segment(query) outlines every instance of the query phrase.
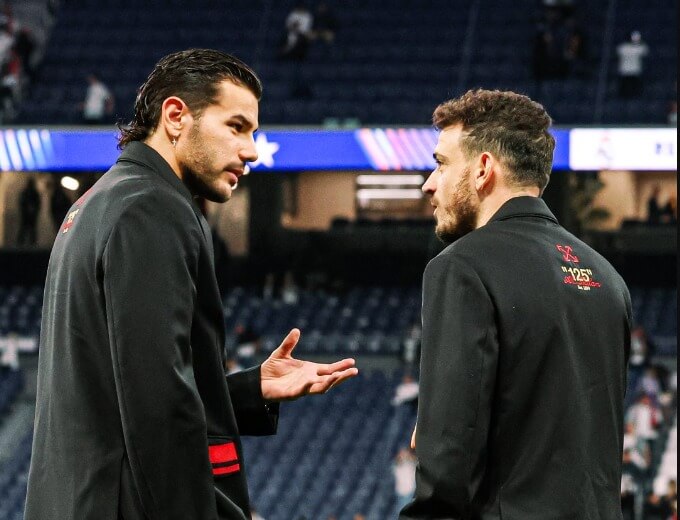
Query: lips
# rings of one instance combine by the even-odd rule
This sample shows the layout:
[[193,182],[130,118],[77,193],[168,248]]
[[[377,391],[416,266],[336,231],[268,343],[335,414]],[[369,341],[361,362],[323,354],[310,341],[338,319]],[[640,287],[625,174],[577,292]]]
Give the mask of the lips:
[[240,177],[244,174],[244,170],[240,169],[228,169],[227,171],[230,175],[230,184],[235,186],[238,182]]

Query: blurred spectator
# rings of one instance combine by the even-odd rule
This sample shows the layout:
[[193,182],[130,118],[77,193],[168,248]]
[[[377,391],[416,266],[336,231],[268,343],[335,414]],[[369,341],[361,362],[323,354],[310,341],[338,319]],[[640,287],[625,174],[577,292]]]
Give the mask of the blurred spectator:
[[419,352],[422,333],[422,329],[420,323],[414,323],[410,328],[404,341],[402,354],[404,363],[408,368],[413,367],[416,363]]
[[4,65],[8,61],[9,61],[14,44],[14,40],[15,40],[10,27],[9,24],[0,22],[0,65]]
[[16,54],[12,49],[9,59],[0,66],[0,114],[3,122],[12,121],[14,114],[15,105],[21,94],[21,62]]
[[397,499],[397,507],[396,512],[398,512],[413,499],[416,485],[415,479],[416,463],[416,459],[412,452],[407,448],[401,448],[395,458],[392,468]]
[[17,240],[18,245],[35,245],[37,240],[36,227],[41,205],[41,200],[40,195],[36,187],[35,179],[29,176],[26,185],[20,194],[20,225]]
[[58,232],[70,207],[71,207],[72,203],[61,183],[59,178],[57,178],[54,183],[53,190],[50,199],[50,212],[55,230],[55,232]]
[[618,66],[619,88],[619,96],[626,98],[635,98],[641,96],[643,89],[643,60],[649,51],[647,45],[643,42],[640,31],[633,31],[630,36],[630,40],[622,43],[617,46],[617,52],[619,59]]
[[632,406],[628,410],[626,414],[626,423],[631,423],[636,434],[649,445],[651,453],[653,453],[654,444],[658,436],[658,431],[661,425],[663,418],[660,410],[652,400],[650,396],[642,394]]
[[333,43],[338,26],[337,19],[327,2],[321,2],[317,5],[313,20],[313,32],[314,38],[323,40],[325,43],[329,44]]
[[259,352],[260,348],[260,337],[250,326],[239,324],[236,328],[236,344],[237,342],[236,352],[238,363],[243,366],[248,367],[255,365],[256,356]]
[[625,425],[625,430],[623,442],[623,450],[628,453],[629,457],[627,462],[634,465],[637,469],[636,474],[636,479],[647,472],[651,462],[651,454],[648,443],[639,436],[635,430],[635,424],[628,421]]
[[107,87],[99,78],[96,74],[92,73],[88,75],[87,80],[89,85],[87,89],[85,100],[81,104],[83,122],[86,124],[104,124],[106,116],[113,114],[114,104],[114,99],[111,93]]
[[643,325],[636,325],[631,332],[631,338],[630,367],[632,371],[635,375],[641,373],[643,368],[647,366],[654,352],[654,345],[649,339]]
[[287,271],[284,275],[282,288],[281,291],[281,298],[284,303],[289,305],[293,305],[297,303],[299,298],[299,290],[297,285],[295,282],[292,272]]
[[280,53],[282,57],[287,59],[301,61],[305,59],[308,51],[309,43],[312,37],[313,18],[312,14],[303,2],[298,2],[294,8],[288,15],[285,22],[286,34]]
[[417,405],[417,401],[419,393],[419,383],[408,373],[403,376],[401,383],[396,387],[394,396],[391,401],[392,405],[410,404],[414,406]]
[[651,397],[653,402],[657,402],[662,390],[656,367],[650,366],[644,370],[644,372],[638,383],[637,391]]
[[661,221],[661,208],[659,200],[659,196],[661,192],[660,185],[655,185],[652,189],[650,196],[647,201],[647,223],[654,225],[658,225]]
[[15,333],[9,333],[6,339],[5,348],[0,351],[0,370],[9,371],[16,371],[20,369],[17,338]]

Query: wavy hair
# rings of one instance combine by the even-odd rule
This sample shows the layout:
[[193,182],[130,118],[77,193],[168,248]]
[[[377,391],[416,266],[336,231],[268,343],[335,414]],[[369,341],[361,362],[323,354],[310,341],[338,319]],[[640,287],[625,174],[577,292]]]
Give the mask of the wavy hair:
[[433,123],[440,130],[453,125],[462,124],[464,135],[460,144],[468,158],[485,151],[493,152],[504,162],[510,171],[510,180],[519,186],[538,186],[541,191],[547,186],[552,168],[555,140],[549,131],[552,121],[542,105],[523,95],[508,91],[475,89],[470,90],[460,97],[440,104],[433,113]]
[[135,102],[133,120],[127,125],[119,124],[118,148],[122,149],[130,142],[144,140],[155,130],[160,121],[161,109],[164,100],[172,96],[177,96],[185,102],[195,117],[200,117],[202,110],[216,102],[219,85],[223,80],[229,80],[238,85],[248,88],[259,101],[262,94],[262,84],[254,71],[246,64],[237,58],[224,52],[208,49],[191,49],[167,55],[158,62],[146,80],[139,88]]

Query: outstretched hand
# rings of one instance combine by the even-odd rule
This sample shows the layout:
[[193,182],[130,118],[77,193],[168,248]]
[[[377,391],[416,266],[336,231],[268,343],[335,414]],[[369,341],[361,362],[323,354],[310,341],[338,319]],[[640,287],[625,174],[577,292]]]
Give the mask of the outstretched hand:
[[358,369],[354,367],[355,359],[344,359],[331,364],[322,364],[295,359],[291,355],[300,337],[300,329],[293,328],[279,346],[261,366],[261,385],[263,398],[270,401],[278,401],[293,400],[306,395],[324,393],[333,387],[358,374]]

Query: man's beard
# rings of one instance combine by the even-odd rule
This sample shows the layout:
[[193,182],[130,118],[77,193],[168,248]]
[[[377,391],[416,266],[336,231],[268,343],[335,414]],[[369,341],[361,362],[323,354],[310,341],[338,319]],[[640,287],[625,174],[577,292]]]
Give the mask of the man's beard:
[[188,137],[188,141],[192,151],[188,163],[180,164],[183,176],[183,181],[193,196],[199,196],[211,201],[219,203],[226,202],[224,196],[213,187],[215,179],[211,174],[209,168],[213,161],[209,154],[203,146],[198,124],[190,130]]
[[474,202],[474,195],[469,186],[469,179],[470,171],[466,170],[465,173],[458,182],[456,186],[450,202],[443,206],[439,206],[440,210],[445,210],[448,215],[454,216],[455,220],[444,225],[437,225],[435,231],[437,236],[443,243],[448,244],[476,229],[478,213],[478,208]]

